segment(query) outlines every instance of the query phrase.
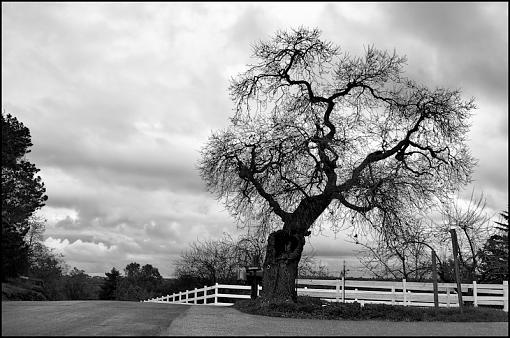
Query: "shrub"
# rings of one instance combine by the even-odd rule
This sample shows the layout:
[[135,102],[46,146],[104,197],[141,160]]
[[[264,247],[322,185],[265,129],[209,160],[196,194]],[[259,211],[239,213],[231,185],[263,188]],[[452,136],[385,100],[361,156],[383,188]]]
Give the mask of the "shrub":
[[336,303],[323,301],[319,299],[310,297],[298,297],[297,303],[289,302],[267,303],[262,302],[259,298],[255,300],[245,300],[235,303],[234,307],[246,313],[269,316],[318,319],[371,320],[404,321],[448,321],[463,322],[470,321],[489,322],[493,321],[508,322],[507,313],[498,309],[466,307],[461,315],[459,308],[441,308],[437,310],[430,308],[395,306],[383,304],[367,304],[363,307],[358,303]]

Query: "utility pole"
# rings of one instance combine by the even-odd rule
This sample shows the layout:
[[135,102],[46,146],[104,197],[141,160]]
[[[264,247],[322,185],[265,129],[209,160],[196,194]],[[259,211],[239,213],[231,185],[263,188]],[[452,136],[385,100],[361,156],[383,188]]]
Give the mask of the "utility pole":
[[450,228],[450,231],[452,239],[452,243],[454,259],[455,271],[457,287],[458,300],[459,304],[460,312],[463,313],[463,312],[462,289],[461,284],[460,272],[458,258],[458,252],[459,250],[457,236],[456,232],[454,228]]
[[435,250],[432,249],[432,274],[433,282],[434,302],[434,307],[437,312],[438,306],[439,308],[438,297],[438,289],[437,274],[437,270],[436,255]]

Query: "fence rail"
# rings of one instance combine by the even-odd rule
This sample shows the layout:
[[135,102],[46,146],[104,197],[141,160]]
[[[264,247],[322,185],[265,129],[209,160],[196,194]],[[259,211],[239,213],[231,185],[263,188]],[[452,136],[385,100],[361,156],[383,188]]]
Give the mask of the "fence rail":
[[[332,302],[343,302],[375,303],[410,306],[434,306],[433,283],[413,282],[408,282],[404,279],[400,282],[346,280],[342,279],[330,280],[296,279],[298,296],[305,296],[315,297]],[[219,306],[229,306],[235,304],[227,300],[236,299],[249,299],[251,286],[216,284],[212,286],[181,292],[145,300],[143,302],[214,305]],[[466,303],[472,303],[475,307],[482,305],[501,306],[505,312],[508,312],[508,302],[509,298],[508,281],[504,281],[503,284],[478,284],[474,282],[470,284],[461,284],[462,299]],[[438,283],[438,299],[440,307],[458,307],[457,283]],[[257,292],[261,291],[260,285]]]

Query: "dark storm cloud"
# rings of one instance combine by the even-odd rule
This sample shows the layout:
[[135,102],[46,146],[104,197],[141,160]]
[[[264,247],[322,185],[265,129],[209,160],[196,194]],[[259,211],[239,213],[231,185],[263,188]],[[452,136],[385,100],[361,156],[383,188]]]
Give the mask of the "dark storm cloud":
[[382,3],[378,5],[386,14],[384,24],[391,28],[392,34],[399,34],[421,40],[434,48],[441,67],[442,71],[438,73],[439,81],[448,86],[473,88],[471,95],[475,95],[480,91],[492,98],[503,101],[507,100],[508,86],[508,49],[503,47],[508,42],[508,18],[507,14],[508,4],[500,3],[438,3]]
[[[507,49],[508,33],[507,3],[444,3],[440,2],[424,3],[379,3],[375,4],[361,3],[350,11],[329,3],[324,11],[324,31],[347,50],[362,51],[361,47],[373,44],[379,48],[393,50],[408,57],[408,65],[407,70],[415,80],[424,81],[431,86],[440,85],[457,88],[469,89],[468,96],[479,96],[480,92],[498,100],[507,101],[508,83],[508,53]],[[356,9],[368,19],[363,19]]]
[[[230,35],[230,42],[233,47],[244,49],[245,53],[249,51],[251,55],[251,46],[258,41],[267,39],[267,26],[272,24],[263,8],[253,6],[252,4],[247,7],[242,9],[240,14],[236,21],[225,33]],[[247,59],[245,63],[249,63]]]
[[64,169],[68,172],[83,179],[89,178],[109,185],[132,186],[138,189],[150,190],[159,189],[167,189],[173,191],[194,191],[198,193],[205,192],[204,186],[199,176],[196,166],[198,155],[192,152],[192,148],[187,150],[190,152],[170,151],[154,154],[138,152],[140,149],[129,151],[125,149],[121,151],[106,150],[101,152],[79,148],[75,150],[63,147],[54,147],[47,149],[51,156],[43,156],[44,152],[39,152],[37,156],[33,156],[34,162],[47,166],[57,166]]

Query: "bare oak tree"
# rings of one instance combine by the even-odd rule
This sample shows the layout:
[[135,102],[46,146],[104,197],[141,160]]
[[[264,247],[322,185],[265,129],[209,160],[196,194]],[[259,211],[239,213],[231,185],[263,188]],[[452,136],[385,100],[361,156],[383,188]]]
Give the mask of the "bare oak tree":
[[261,265],[264,255],[265,245],[265,241],[263,242],[253,234],[248,234],[235,238],[228,234],[224,234],[222,238],[191,242],[187,250],[183,251],[178,259],[174,261],[176,266],[175,271],[176,275],[180,278],[191,278],[198,282],[209,285],[216,283],[229,283],[237,281],[238,270],[254,264]]
[[495,232],[490,220],[495,216],[490,214],[486,208],[486,199],[483,192],[476,195],[473,189],[470,196],[469,202],[463,201],[459,198],[449,200],[441,206],[441,212],[444,221],[437,227],[434,237],[439,240],[439,244],[451,248],[451,237],[449,230],[452,226],[457,232],[459,248],[459,261],[463,280],[471,282],[476,279],[479,274],[479,262],[482,251],[481,250],[486,242]]
[[224,236],[217,240],[213,240],[197,241],[190,244],[190,248],[182,253],[180,257],[175,263],[176,265],[175,272],[178,277],[189,276],[202,283],[206,284],[225,283],[235,281],[239,264],[236,258],[236,242],[229,236]]
[[378,233],[369,233],[358,243],[362,248],[359,252],[358,258],[365,268],[378,278],[405,278],[409,280],[424,280],[429,278],[432,270],[431,261],[432,251],[436,252],[437,270],[439,278],[446,283],[454,281],[453,261],[450,228],[454,227],[457,231],[459,247],[459,260],[461,268],[462,281],[471,282],[479,277],[479,261],[484,252],[481,250],[494,231],[490,221],[492,217],[486,209],[486,200],[482,192],[476,197],[473,189],[469,201],[454,197],[437,206],[436,213],[443,219],[439,222],[432,219],[429,214],[416,216],[415,220],[409,223],[398,236],[388,237]]
[[429,89],[403,76],[404,57],[368,46],[362,57],[354,57],[320,38],[320,30],[300,28],[289,32],[278,32],[271,40],[256,43],[253,48],[255,63],[231,81],[230,92],[236,110],[228,128],[212,134],[203,149],[199,169],[208,189],[224,202],[226,207],[239,222],[257,216],[262,220],[260,226],[270,230],[265,258],[262,296],[265,301],[282,300],[296,300],[295,279],[305,240],[314,224],[331,221],[336,225],[360,222],[368,223],[383,233],[393,233],[406,222],[399,221],[413,214],[415,209],[428,207],[468,182],[475,163],[465,142],[471,110],[475,108],[472,99],[464,102],[459,91],[443,88]]

